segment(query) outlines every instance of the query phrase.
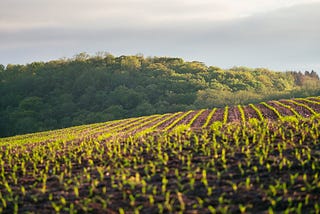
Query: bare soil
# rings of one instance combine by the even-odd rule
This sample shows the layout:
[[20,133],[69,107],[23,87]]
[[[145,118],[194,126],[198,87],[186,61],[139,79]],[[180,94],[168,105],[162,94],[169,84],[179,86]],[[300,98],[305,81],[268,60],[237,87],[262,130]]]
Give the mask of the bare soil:
[[296,102],[304,104],[312,108],[315,112],[320,113],[320,104],[317,104],[309,102],[302,100],[295,100]]
[[211,119],[209,123],[209,125],[216,121],[223,121],[224,109],[225,108],[220,108],[216,110]]
[[[233,149],[228,155],[227,170],[216,160],[214,169],[207,168],[207,176],[208,186],[213,187],[211,196],[208,196],[207,188],[201,181],[202,176],[201,171],[195,169],[202,168],[211,161],[213,157],[201,153],[200,145],[204,143],[199,136],[200,142],[198,146],[184,144],[181,153],[174,153],[174,148],[164,147],[169,157],[167,164],[159,169],[154,175],[146,174],[144,163],[138,163],[137,167],[130,173],[134,176],[137,171],[144,178],[148,177],[148,182],[159,192],[154,197],[155,205],[150,205],[148,195],[154,194],[148,189],[146,194],[142,194],[140,184],[133,189],[128,185],[113,187],[110,176],[106,172],[102,181],[96,168],[89,165],[87,160],[83,160],[82,164],[77,164],[76,160],[72,160],[73,167],[72,176],[77,177],[81,184],[79,188],[79,199],[75,195],[73,189],[66,191],[66,181],[70,178],[66,177],[64,183],[60,183],[57,176],[49,175],[47,182],[47,192],[40,194],[41,182],[37,182],[36,178],[27,174],[20,176],[18,185],[11,184],[13,190],[19,197],[19,213],[33,212],[38,213],[54,213],[52,205],[48,199],[51,192],[54,203],[60,204],[60,197],[64,197],[68,203],[73,203],[76,209],[85,214],[84,208],[89,208],[89,213],[119,213],[119,206],[132,214],[135,207],[142,206],[140,213],[159,213],[158,203],[163,203],[166,197],[161,194],[162,183],[161,170],[167,167],[166,177],[168,181],[167,189],[172,190],[169,200],[173,201],[173,213],[178,213],[179,199],[175,191],[180,186],[187,213],[210,213],[207,206],[219,207],[219,197],[223,197],[229,208],[229,213],[239,213],[239,204],[253,204],[246,210],[250,213],[267,213],[271,203],[266,199],[269,185],[275,185],[275,181],[290,181],[290,176],[299,173],[299,177],[287,189],[287,193],[277,192],[284,200],[274,207],[275,212],[282,212],[286,207],[290,206],[287,199],[290,197],[295,207],[308,196],[310,205],[304,205],[303,210],[307,213],[312,212],[314,202],[319,200],[319,188],[313,188],[314,191],[300,190],[306,186],[302,174],[306,174],[308,183],[312,183],[314,172],[311,165],[302,166],[295,156],[295,150],[305,149],[307,145],[311,152],[313,158],[318,158],[319,145],[315,144],[311,141],[306,141],[304,145],[295,144],[291,149],[289,143],[287,148],[282,155],[291,162],[292,166],[279,169],[278,164],[281,160],[278,149],[270,150],[267,160],[272,171],[268,172],[264,165],[256,164],[257,172],[253,172],[252,166],[247,166],[247,156],[241,151],[241,147]],[[195,178],[194,189],[190,188],[188,176],[189,171],[178,158],[178,154],[188,155],[191,151],[194,154],[191,159],[192,166],[194,170]],[[99,183],[91,196],[89,190],[91,183],[85,181],[83,174],[84,169],[88,170],[92,180],[99,180]],[[151,153],[143,152],[141,156],[145,163],[156,161],[156,150]],[[96,166],[113,166],[107,156],[104,161],[92,159]],[[3,213],[14,213],[13,203],[10,202]],[[129,197],[124,198],[123,194],[135,196],[135,205],[131,207]],[[20,193],[19,186],[24,186],[29,194],[24,196]],[[200,199],[205,199],[204,206],[193,207]],[[279,142],[284,142],[276,137],[271,143],[277,148]],[[259,163],[259,159],[253,155],[251,160],[252,164]],[[174,169],[179,169],[181,180],[177,179]],[[94,201],[99,198],[106,202],[108,206],[104,209],[100,200]],[[247,177],[251,182],[249,188],[245,186]],[[40,171],[45,169],[45,164],[37,166]],[[3,195],[7,192],[1,184],[0,189]],[[11,169],[5,165],[5,172],[9,174]],[[301,133],[296,133],[297,140],[302,138]],[[243,173],[239,169],[239,163],[243,165]],[[238,184],[236,192],[231,184]],[[220,145],[224,145],[221,139],[216,138]],[[102,192],[103,187],[107,187],[107,193]],[[63,161],[63,154],[56,156]],[[149,141],[157,141],[156,136]],[[63,209],[60,213],[70,213]],[[144,147],[144,141],[138,145]],[[85,199],[91,199],[87,205]],[[253,153],[255,147],[249,148]],[[188,141],[193,141],[185,136]],[[116,184],[121,181],[116,179]],[[80,156],[76,152],[74,156]],[[60,169],[63,171],[64,165]],[[31,170],[32,165],[28,166]]]
[[272,110],[261,104],[256,104],[255,106],[260,110],[264,117],[269,119],[271,120],[275,120],[279,119],[278,117]]
[[310,117],[312,114],[309,110],[303,107],[290,102],[286,100],[281,100],[279,101],[286,105],[290,106],[295,109],[295,111],[299,113],[302,117]]
[[176,125],[188,124],[199,111],[194,111],[192,112],[185,117],[180,120]]
[[295,114],[291,111],[291,110],[280,105],[274,102],[271,101],[266,103],[272,106],[277,109],[279,113],[283,116],[291,116]]
[[244,106],[243,108],[246,119],[254,118],[258,118],[259,120],[259,117],[257,113],[252,107],[248,106]]
[[204,124],[209,114],[212,110],[204,110],[206,111],[202,112],[202,114],[198,116],[198,117],[193,123],[192,125],[191,123],[191,127],[202,127]]
[[159,128],[158,126],[157,128],[161,130],[162,129],[164,129],[171,124],[177,119],[182,116],[185,112],[182,112],[178,114],[174,117],[169,120],[164,122],[165,123],[160,124]]
[[227,122],[237,122],[241,121],[241,116],[239,110],[237,106],[232,106],[234,107],[229,107],[228,112],[228,118]]
[[320,98],[318,97],[310,97],[306,99],[310,100],[315,101],[317,102],[320,102]]

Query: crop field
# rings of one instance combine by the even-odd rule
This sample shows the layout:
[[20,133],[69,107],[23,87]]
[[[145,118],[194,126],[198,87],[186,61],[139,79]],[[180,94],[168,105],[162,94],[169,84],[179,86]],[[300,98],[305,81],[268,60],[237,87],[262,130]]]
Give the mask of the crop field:
[[320,97],[311,97],[265,102],[243,106],[239,105],[212,109],[194,110],[113,121],[0,139],[0,213],[164,213],[279,213],[320,213]]

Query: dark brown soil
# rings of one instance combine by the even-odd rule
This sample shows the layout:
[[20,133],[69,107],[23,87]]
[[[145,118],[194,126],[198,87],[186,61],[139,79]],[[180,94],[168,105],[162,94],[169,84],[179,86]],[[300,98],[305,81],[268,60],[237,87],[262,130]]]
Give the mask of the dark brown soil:
[[213,115],[208,125],[210,126],[210,125],[216,121],[223,121],[224,109],[225,108],[218,108]]
[[[131,129],[135,127],[139,128],[139,125],[135,124],[133,124],[129,126],[124,126],[123,128],[118,131],[121,132],[125,132],[127,130]],[[153,117],[149,117],[145,119],[144,119],[140,122],[138,123],[140,124],[150,121],[151,121],[155,118]],[[164,118],[159,118],[159,120],[157,120],[158,122],[162,119],[163,120]]]
[[290,102],[286,100],[280,100],[280,102],[286,105],[290,106],[295,109],[295,111],[299,113],[302,117],[310,117],[311,114],[312,116],[312,113],[307,109],[303,107]]
[[121,120],[118,124],[118,122],[114,125],[107,126],[97,130],[95,130],[95,132],[94,136],[98,136],[102,134],[107,132],[113,128],[119,125],[118,129],[119,128],[124,127],[140,120],[141,120],[141,118],[137,118],[130,121],[131,120]]
[[206,111],[202,112],[202,114],[198,116],[198,117],[193,123],[192,125],[191,123],[191,127],[195,128],[194,127],[198,128],[203,126],[209,114],[212,110],[204,110]]
[[260,110],[264,117],[269,119],[270,120],[275,120],[279,119],[278,117],[272,110],[261,104],[256,104],[255,106]]
[[120,120],[116,122],[112,122],[109,124],[105,124],[105,125],[94,128],[93,130],[103,129],[107,129],[108,127],[108,129],[119,125],[121,124],[125,124],[126,122],[122,120]]
[[296,102],[304,104],[312,108],[315,112],[320,113],[320,104],[317,104],[302,100],[295,100]]
[[161,130],[164,129],[172,123],[178,118],[182,116],[185,112],[181,112],[169,120],[164,122],[165,123],[160,124],[157,128]]
[[185,117],[180,120],[176,125],[188,124],[194,117],[199,111],[194,111],[192,112]]
[[[28,173],[33,170],[33,162],[26,162],[27,173],[23,174],[17,167],[18,182],[14,184],[11,174],[14,170],[8,166],[8,156],[25,154],[40,155],[32,149],[39,146],[44,152],[51,143],[51,139],[19,147],[1,146],[4,175],[10,184],[15,195],[19,200],[19,213],[54,213],[50,196],[56,204],[62,203],[60,197],[73,204],[76,209],[84,213],[119,213],[119,207],[125,208],[126,213],[133,213],[133,208],[141,206],[140,213],[159,213],[158,203],[162,203],[167,196],[161,195],[162,181],[161,173],[166,170],[167,188],[172,190],[170,197],[173,208],[172,213],[178,213],[179,199],[176,191],[183,191],[183,199],[187,213],[209,213],[208,206],[218,207],[221,196],[226,202],[230,201],[228,213],[239,213],[239,205],[251,203],[252,207],[247,209],[248,213],[267,213],[271,203],[268,199],[277,200],[280,196],[280,201],[275,207],[274,213],[281,212],[287,207],[291,206],[288,201],[289,197],[295,207],[301,202],[303,208],[302,213],[314,213],[314,202],[319,201],[319,189],[314,185],[313,180],[319,157],[319,145],[315,143],[319,136],[314,137],[318,128],[315,124],[301,122],[300,126],[309,128],[303,129],[284,123],[270,123],[268,129],[273,137],[269,139],[271,144],[269,153],[265,162],[269,164],[271,172],[263,165],[259,164],[258,156],[252,155],[249,159],[252,165],[248,164],[247,154],[243,152],[246,140],[245,135],[238,141],[244,145],[233,147],[235,143],[232,134],[235,132],[224,132],[225,140],[218,136],[214,138],[219,143],[219,155],[222,147],[227,153],[228,160],[224,168],[222,158],[216,158],[212,155],[205,154],[202,147],[213,148],[213,130],[206,132],[208,141],[204,141],[200,132],[198,134],[199,144],[194,143],[191,135],[179,136],[185,139],[187,143],[181,143],[182,149],[178,152],[164,140],[159,145],[169,158],[164,166],[158,156],[158,151],[150,142],[148,152],[139,149],[146,147],[145,141],[157,142],[157,136],[153,135],[138,142],[139,146],[132,148],[132,153],[122,153],[121,158],[110,156],[107,145],[102,140],[99,145],[105,149],[86,155],[86,146],[82,150],[78,150],[80,144],[84,142],[89,146],[95,139],[100,134],[119,125],[120,131],[126,131],[136,126],[134,122],[141,121],[141,123],[151,121],[126,134],[126,137],[156,124],[173,115],[169,114],[152,121],[155,117],[134,119],[130,121],[126,120],[99,126],[87,130],[74,130],[81,133],[75,140],[59,142],[59,149],[55,152],[55,158],[59,163],[59,173],[53,174],[49,170],[47,184],[47,192],[40,193],[42,186],[40,173],[45,171],[45,162],[36,162],[39,175],[35,176]],[[141,192],[140,184],[133,189],[123,181],[122,186],[118,185],[122,182],[113,171],[118,166],[123,167],[123,171],[133,178],[137,172],[156,188],[158,194],[154,194],[155,205],[150,205],[148,196],[153,194],[151,189],[147,189],[146,195]],[[14,213],[14,200],[5,187],[4,183],[0,183],[0,193],[9,199],[3,213]],[[278,184],[274,181],[288,181],[287,194],[280,191],[273,197],[268,186]],[[308,117],[313,114],[308,109],[285,100],[279,101],[293,108],[304,117]],[[238,107],[229,107],[228,122],[241,121],[241,116]],[[211,110],[204,110],[192,124],[193,128],[200,127],[204,124]],[[261,104],[257,104],[264,117],[273,120],[278,119],[277,115],[270,109]],[[273,102],[267,103],[278,110],[282,116],[293,115],[290,110]],[[216,121],[222,121],[225,108],[220,108],[214,113],[209,125]],[[205,166],[207,171],[206,175],[208,184],[212,188],[212,195],[208,196],[207,187],[203,185],[201,171]],[[169,120],[161,124],[158,128],[164,129],[186,113],[182,111]],[[256,111],[248,106],[243,106],[246,118],[258,118]],[[199,111],[193,111],[180,120],[177,124],[188,124]],[[307,106],[320,113],[320,104],[312,103],[301,100],[294,100]],[[81,182],[79,189],[79,198],[75,197],[74,189],[70,188],[75,180]],[[146,164],[154,161],[157,165],[156,171],[153,175],[149,169],[145,170]],[[68,166],[71,162],[70,176],[66,172],[63,183],[59,182],[59,176]],[[183,156],[190,157],[193,169],[187,169],[187,164],[178,159]],[[289,142],[280,157],[278,146],[284,142],[283,137]],[[136,160],[144,159],[133,168],[131,158],[136,156],[136,152],[141,152]],[[194,173],[195,182],[193,190],[189,184],[188,173]],[[304,151],[307,147],[310,155],[310,161],[307,155],[302,155],[297,158],[297,151]],[[90,182],[96,180],[100,182],[90,196],[89,189],[93,186]],[[291,162],[290,166],[285,164],[281,170],[278,165],[284,158]],[[104,176],[101,180],[97,167],[105,167]],[[284,128],[288,135],[278,136],[279,127]],[[129,195],[135,195],[135,206],[130,205]],[[254,144],[246,148],[251,154],[255,154],[255,148]],[[299,174],[294,183],[290,184],[291,175]],[[199,203],[199,199],[204,199],[204,206],[193,207]],[[117,143],[122,144],[128,143],[125,138],[121,138]],[[90,174],[90,181],[86,181],[84,170]],[[27,194],[23,195],[21,191],[21,186],[25,187]],[[245,185],[247,177],[251,183],[247,188]],[[108,204],[107,208],[103,208],[101,200]],[[69,213],[66,206],[60,213]],[[179,169],[180,179],[175,173],[175,169]],[[115,183],[111,181],[110,175],[114,175]],[[232,183],[237,184],[237,190],[233,189]],[[79,163],[76,157],[81,157],[83,162]],[[238,169],[241,162],[243,173]],[[103,192],[103,187],[107,187],[107,192]],[[215,150],[211,149],[210,154],[214,154]],[[310,204],[305,203],[307,196]],[[303,145],[297,142],[303,139]],[[257,167],[255,173],[252,166]],[[215,166],[207,167],[208,163]],[[225,139],[231,139],[226,144]],[[125,162],[130,165],[125,165],[121,161]],[[172,136],[172,141],[177,140]],[[86,204],[86,198],[90,203]],[[94,161],[94,165],[89,164]]]
[[291,111],[291,110],[280,105],[272,101],[266,103],[272,106],[277,109],[279,113],[283,116],[291,116],[295,114]]
[[229,110],[228,114],[228,118],[227,122],[237,122],[241,121],[241,116],[239,110],[237,106],[232,106],[234,107],[231,107],[227,110]]
[[316,102],[320,102],[320,98],[318,97],[310,97],[306,99],[311,100]]
[[248,106],[244,106],[243,108],[246,120],[252,118],[258,118],[259,120],[259,117],[257,113],[252,107]]
[[146,124],[144,126],[140,127],[139,127],[131,132],[130,134],[134,134],[139,132],[150,127],[151,127],[161,121],[166,119],[167,118],[171,116],[171,114],[167,115],[163,117],[161,117],[156,120]]
[[[166,177],[168,181],[167,189],[172,190],[170,200],[174,201],[173,206],[173,213],[178,213],[179,201],[176,192],[180,186],[186,208],[185,213],[209,213],[208,206],[218,207],[220,198],[224,198],[225,202],[229,207],[228,213],[239,213],[239,204],[251,204],[247,211],[249,213],[267,213],[271,203],[266,197],[276,200],[279,196],[281,200],[274,208],[276,213],[283,212],[286,207],[290,207],[287,200],[289,196],[296,208],[301,201],[305,213],[313,213],[315,201],[319,201],[319,188],[311,186],[312,190],[306,189],[306,182],[312,184],[315,172],[309,162],[303,166],[295,155],[295,150],[310,149],[313,162],[319,157],[319,146],[308,139],[303,145],[296,144],[290,145],[283,151],[283,157],[290,161],[292,165],[279,170],[279,164],[282,159],[279,155],[278,144],[284,141],[280,138],[275,138],[269,142],[274,146],[269,152],[266,162],[270,164],[271,173],[267,171],[265,165],[260,165],[258,157],[254,156],[250,157],[251,165],[248,165],[248,158],[242,150],[244,145],[237,147],[230,147],[219,138],[215,137],[221,147],[227,151],[227,168],[223,167],[221,159],[216,157],[215,163],[210,161],[215,157],[201,153],[201,144],[208,143],[206,146],[210,147],[213,142],[202,142],[199,134],[200,143],[196,145],[192,144],[184,144],[180,154],[176,152],[175,147],[167,147],[165,142],[160,144],[169,157],[168,161],[165,166],[157,162],[157,150],[152,148],[149,153],[145,152],[140,154],[144,161],[138,164],[136,168],[128,169],[129,176],[135,176],[136,171],[156,189],[158,194],[154,195],[155,204],[150,205],[148,195],[153,195],[151,188],[147,190],[146,194],[142,194],[140,184],[132,188],[128,185],[121,186],[117,185],[113,186],[109,174],[115,176],[115,184],[123,183],[112,171],[114,167],[112,160],[107,154],[107,149],[105,149],[105,158],[100,160],[98,156],[90,156],[86,158],[95,161],[95,165],[100,167],[111,166],[111,170],[104,173],[104,177],[101,181],[97,168],[89,165],[85,158],[81,164],[77,164],[77,159],[71,159],[73,165],[72,176],[82,183],[79,189],[79,198],[76,197],[72,188],[68,189],[68,175],[61,184],[57,176],[48,174],[47,187],[48,192],[40,193],[41,185],[36,178],[29,175],[20,176],[18,185],[11,184],[14,192],[19,198],[19,213],[33,212],[38,213],[54,213],[52,205],[48,198],[51,192],[54,203],[59,204],[62,196],[68,203],[73,203],[80,213],[85,213],[84,208],[89,208],[88,213],[119,213],[119,207],[124,208],[129,213],[133,213],[133,209],[142,205],[140,213],[159,213],[157,203],[163,203],[166,196],[161,194],[162,182],[162,172],[167,169]],[[276,196],[272,196],[269,190],[269,185],[277,185],[276,181],[287,181],[286,193],[279,191]],[[91,183],[84,178],[83,169],[86,169],[90,175],[91,180],[99,180],[99,184],[90,196],[89,190]],[[192,170],[188,170],[185,165],[179,159],[179,155],[187,156],[190,152],[194,154],[191,158]],[[202,170],[205,166],[207,171],[207,178],[208,186],[213,187],[211,196],[207,195],[207,189],[202,182]],[[144,171],[145,163],[154,162],[158,166],[156,174],[148,174]],[[194,189],[190,188],[188,175],[191,171],[195,176]],[[14,213],[13,202],[9,202],[3,213]],[[135,195],[135,206],[130,206],[129,194]],[[107,205],[106,210],[102,206],[101,201],[95,201],[96,197],[100,197]],[[62,162],[61,171],[63,171],[65,162],[62,154],[57,156]],[[1,195],[8,196],[4,186],[0,184]],[[24,186],[28,194],[24,196],[20,193],[20,186]],[[199,203],[198,199],[205,199],[204,206],[192,207]],[[300,174],[290,185],[290,175]],[[296,140],[301,139],[304,132],[295,133]],[[254,154],[256,148],[254,145],[247,148]],[[251,184],[247,187],[245,186],[246,178],[250,178]],[[178,179],[174,170],[178,168],[181,178]],[[11,169],[5,165],[5,173],[9,175]],[[45,164],[36,166],[41,171],[45,169]],[[152,139],[145,139],[151,142],[157,142],[155,135]],[[306,197],[310,197],[308,206],[304,202]],[[144,147],[145,143],[141,140],[138,147]],[[224,134],[232,139],[231,133],[225,132]],[[107,193],[102,192],[103,187],[107,187]],[[243,173],[238,169],[241,162]],[[234,190],[232,184],[236,184],[238,189]],[[192,142],[190,138],[184,136],[187,141]],[[256,166],[257,172],[254,172],[252,166]],[[60,213],[70,213],[63,209]],[[215,166],[207,167],[208,162]],[[310,133],[305,139],[312,138]],[[305,182],[302,174],[306,175]],[[80,156],[76,152],[74,157]],[[209,132],[209,137],[214,134]],[[239,142],[245,142],[244,138]],[[118,143],[126,143],[125,140]],[[133,151],[132,156],[137,155]],[[69,186],[75,186],[72,182]],[[87,205],[85,199],[89,199]],[[165,214],[170,212],[166,209]],[[118,161],[125,159],[121,157]],[[24,151],[14,151],[15,153]],[[127,197],[123,198],[125,193]]]

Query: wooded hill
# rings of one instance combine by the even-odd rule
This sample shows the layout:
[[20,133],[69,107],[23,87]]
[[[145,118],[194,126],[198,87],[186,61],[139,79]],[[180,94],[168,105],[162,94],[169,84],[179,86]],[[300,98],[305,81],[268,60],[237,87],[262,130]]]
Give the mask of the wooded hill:
[[299,97],[314,96],[320,95],[320,83],[318,75],[314,71],[308,72],[276,72],[262,68],[254,69],[243,67],[236,67],[226,70],[213,66],[209,66],[197,61],[187,62],[180,58],[131,56],[124,56],[116,57],[110,54],[100,54],[92,57],[82,52],[71,59],[63,59],[46,62],[36,62],[25,65],[14,65],[0,66],[0,137],[59,128],[104,121],[160,113],[183,111],[194,109],[221,107],[228,105],[255,103],[273,99]]

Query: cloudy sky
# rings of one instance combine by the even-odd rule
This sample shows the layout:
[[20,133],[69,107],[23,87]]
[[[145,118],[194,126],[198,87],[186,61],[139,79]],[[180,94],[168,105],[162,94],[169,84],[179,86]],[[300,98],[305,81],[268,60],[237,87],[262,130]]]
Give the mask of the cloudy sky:
[[67,57],[71,57],[80,52],[85,52],[92,54],[101,51],[106,51],[116,56],[142,54],[146,56],[168,56],[181,57],[188,61],[196,60],[211,65],[227,68],[234,66],[264,67],[276,70],[320,70],[320,0],[188,0],[41,0],[0,0],[0,64],[23,64],[35,61],[45,61]]

